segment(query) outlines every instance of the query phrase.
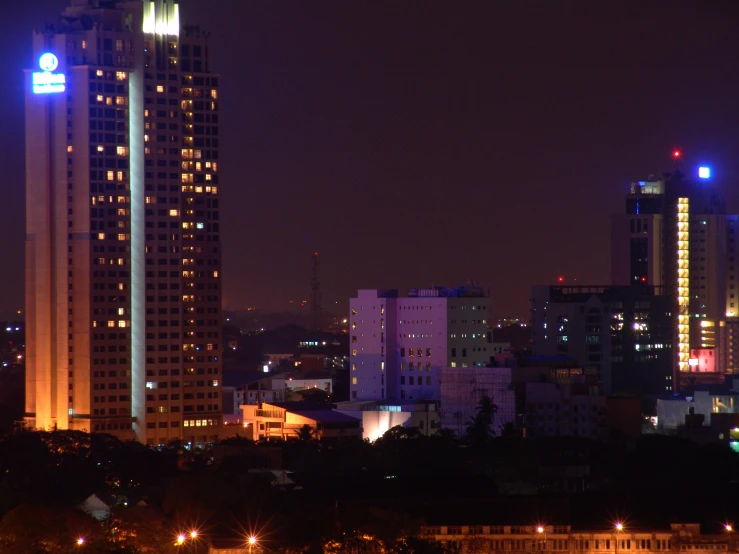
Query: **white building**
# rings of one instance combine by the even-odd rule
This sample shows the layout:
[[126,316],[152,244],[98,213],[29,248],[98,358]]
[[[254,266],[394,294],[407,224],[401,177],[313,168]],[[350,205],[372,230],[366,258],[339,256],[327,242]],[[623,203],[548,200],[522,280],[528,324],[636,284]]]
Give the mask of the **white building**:
[[441,367],[483,367],[490,359],[492,338],[488,326],[490,303],[489,294],[480,287],[461,287],[454,289],[436,287],[427,289],[412,289],[406,297],[399,297],[396,290],[359,290],[356,298],[350,299],[350,381],[351,400],[416,399],[439,399],[439,373]]
[[469,423],[475,415],[481,400],[487,395],[497,407],[493,422],[493,431],[499,437],[506,423],[513,423],[515,419],[515,395],[511,385],[511,369],[506,367],[477,367],[468,369],[447,367],[441,369],[440,411],[442,428],[454,431],[457,436],[463,436]]

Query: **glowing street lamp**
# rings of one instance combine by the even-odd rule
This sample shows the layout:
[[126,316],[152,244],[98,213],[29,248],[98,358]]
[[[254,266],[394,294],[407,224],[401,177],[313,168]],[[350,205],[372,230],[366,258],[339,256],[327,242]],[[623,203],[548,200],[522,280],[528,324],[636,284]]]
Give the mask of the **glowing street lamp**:
[[733,530],[733,528],[731,524],[727,523],[724,526],[724,530],[729,533],[731,533]]
[[80,537],[76,540],[76,544],[79,546],[83,546],[85,542],[85,541],[84,537]]
[[546,529],[543,525],[539,525],[536,527],[536,531],[539,535],[543,535],[543,541],[539,541],[540,548],[543,550],[546,550],[547,544]]
[[623,524],[621,522],[617,522],[615,525],[616,530],[619,532],[623,530],[624,528]]
[[176,539],[176,545],[179,546],[183,545],[186,539],[186,536],[182,533],[178,535]]
[[192,539],[196,539],[198,536],[198,531],[194,529],[190,532],[190,536]]
[[255,545],[257,541],[256,537],[252,535],[248,539],[248,544],[251,546]]

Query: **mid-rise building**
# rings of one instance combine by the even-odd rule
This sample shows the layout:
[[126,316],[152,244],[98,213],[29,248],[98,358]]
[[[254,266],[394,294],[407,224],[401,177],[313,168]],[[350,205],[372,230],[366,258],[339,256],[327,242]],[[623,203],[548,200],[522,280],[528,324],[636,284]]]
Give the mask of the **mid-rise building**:
[[489,398],[496,407],[491,431],[498,437],[502,434],[506,425],[515,423],[515,396],[511,380],[511,367],[494,367],[454,368],[448,367],[441,370],[440,409],[441,427],[453,432],[458,436],[464,436],[468,426],[476,414],[483,397]]
[[177,0],[72,0],[57,22],[33,33],[33,67],[25,75],[26,133],[26,319],[27,323],[26,420],[31,427],[100,431],[156,446],[174,439],[202,442],[215,439],[221,422],[221,311],[219,201],[219,77],[210,70],[209,35],[194,27],[181,27]]
[[598,286],[536,286],[532,288],[531,304],[532,308],[533,352],[535,356],[567,356],[576,361],[589,372],[594,372],[598,375],[603,392],[607,395],[620,392],[663,394],[673,391],[671,342],[673,335],[671,312],[672,302],[659,287],[645,285],[604,287]]
[[488,364],[493,353],[491,347],[492,335],[488,328],[490,301],[488,292],[478,287],[464,287],[452,288],[437,287],[426,289],[412,289],[406,297],[399,297],[397,290],[360,290],[355,298],[350,299],[350,400],[419,399],[438,400],[440,371],[441,367],[481,367]]

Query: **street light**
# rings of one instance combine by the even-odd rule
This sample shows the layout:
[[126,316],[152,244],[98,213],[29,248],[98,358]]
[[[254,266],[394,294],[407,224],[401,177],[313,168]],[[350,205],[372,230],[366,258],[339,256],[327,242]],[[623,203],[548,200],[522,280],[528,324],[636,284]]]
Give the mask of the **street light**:
[[616,522],[615,525],[616,532],[615,547],[615,554],[618,554],[619,544],[619,539],[621,531],[623,531],[624,527],[622,523],[620,522]]
[[251,546],[255,545],[257,541],[256,537],[252,535],[248,539],[248,544]]
[[543,547],[541,547],[542,545],[542,541],[539,541],[541,551],[542,550],[546,550],[547,544],[546,532],[546,528],[541,525],[536,526],[536,531],[539,535],[543,535],[544,538],[543,543]]
[[176,541],[176,546],[180,546],[183,545],[186,539],[186,536],[183,534],[181,533],[177,536]]
[[198,531],[194,529],[190,532],[190,536],[192,539],[196,539],[198,536]]
[[733,528],[731,524],[727,523],[724,526],[725,532],[726,530],[729,534],[730,533],[733,531]]
[[79,537],[76,542],[77,545],[79,546],[83,546],[85,542],[85,541],[84,537]]

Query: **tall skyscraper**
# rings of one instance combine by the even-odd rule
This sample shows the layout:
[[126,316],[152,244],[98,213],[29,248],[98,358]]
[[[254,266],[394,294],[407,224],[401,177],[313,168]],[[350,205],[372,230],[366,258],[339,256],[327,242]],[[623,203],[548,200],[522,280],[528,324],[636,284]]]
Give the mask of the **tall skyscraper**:
[[219,111],[218,76],[210,71],[208,35],[193,27],[181,27],[177,0],[73,0],[58,22],[33,33],[34,68],[26,72],[26,306],[27,328],[26,422],[32,427],[101,431],[155,446],[173,439],[202,442],[216,438],[221,422],[221,251],[219,235]]
[[719,381],[727,369],[721,366],[720,332],[725,320],[737,316],[736,295],[737,216],[726,214],[724,201],[710,178],[710,168],[699,168],[695,179],[691,179],[678,169],[658,180],[654,178],[632,184],[630,194],[626,196],[626,212],[613,216],[611,262],[613,285],[647,284],[664,286],[665,294],[672,299],[674,328],[673,344],[674,380],[677,387],[692,383]]
[[440,393],[440,367],[481,367],[488,364],[493,353],[491,348],[492,336],[488,328],[490,305],[489,293],[478,287],[464,287],[454,288],[435,287],[427,289],[412,289],[406,297],[399,297],[397,290],[359,290],[356,298],[350,299],[350,392],[352,400],[414,400],[425,399],[438,400]]

